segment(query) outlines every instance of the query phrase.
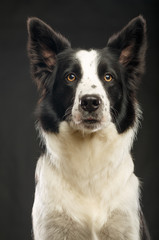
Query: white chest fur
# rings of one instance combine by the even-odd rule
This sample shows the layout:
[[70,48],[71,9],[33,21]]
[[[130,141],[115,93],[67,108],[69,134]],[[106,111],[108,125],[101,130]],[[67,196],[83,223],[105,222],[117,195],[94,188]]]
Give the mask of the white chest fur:
[[72,130],[66,122],[61,123],[60,134],[43,134],[48,149],[48,153],[40,159],[37,168],[36,174],[39,182],[36,194],[37,202],[43,202],[42,206],[49,208],[48,211],[61,211],[65,210],[69,216],[70,216],[75,220],[82,223],[84,221],[89,222],[92,227],[101,228],[106,222],[113,210],[118,209],[126,212],[137,211],[138,207],[138,181],[133,172],[134,167],[131,157],[129,153],[133,136],[133,131],[131,130],[122,135],[118,134],[113,124],[111,124],[104,130],[88,135],[82,135],[77,131]]

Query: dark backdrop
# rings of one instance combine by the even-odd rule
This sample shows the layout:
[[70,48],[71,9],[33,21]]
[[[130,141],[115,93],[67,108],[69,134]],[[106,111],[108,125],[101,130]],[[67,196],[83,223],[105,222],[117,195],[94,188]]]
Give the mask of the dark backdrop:
[[133,154],[135,159],[135,171],[143,183],[142,194],[142,205],[150,230],[153,240],[159,240],[158,211],[159,200],[158,181],[158,154],[159,150],[158,137],[159,116],[158,111],[159,100],[158,55],[158,29],[157,6],[153,0],[79,0],[70,0],[66,1],[58,0],[33,1],[29,0],[13,1],[6,0],[0,2],[0,149],[0,239],[5,240],[31,240],[31,211],[34,194],[34,171],[37,159],[40,151],[38,145],[37,136],[34,129],[34,110],[37,99],[37,95],[35,87],[31,80],[28,60],[26,50],[27,38],[26,21],[29,16],[35,16],[42,19],[69,38],[73,47],[84,47],[89,48],[94,47],[101,48],[105,46],[109,36],[123,27],[132,18],[140,14],[146,18],[148,27],[148,39],[149,45],[147,55],[147,69],[142,82],[139,93],[139,98],[144,114],[144,119],[133,150]]

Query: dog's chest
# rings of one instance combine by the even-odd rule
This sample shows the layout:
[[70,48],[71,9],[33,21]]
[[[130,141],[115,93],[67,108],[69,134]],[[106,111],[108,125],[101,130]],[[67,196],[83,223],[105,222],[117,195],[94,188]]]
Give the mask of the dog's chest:
[[[117,207],[121,200],[126,203],[128,202],[127,185],[126,183],[133,171],[133,164],[128,151],[124,151],[128,144],[128,137],[118,138],[110,127],[111,136],[115,135],[113,139],[107,139],[103,137],[103,135],[90,138],[79,138],[79,136],[71,134],[66,127],[61,130],[63,136],[49,135],[45,136],[48,149],[49,157],[46,155],[39,160],[36,173],[39,183],[37,186],[37,199],[44,204],[41,208],[47,208],[49,212],[57,211],[62,213],[64,211],[73,219],[80,223],[87,223],[92,232],[92,234],[102,227],[107,220],[111,211]],[[122,190],[123,186],[125,188],[124,195]],[[54,216],[50,216],[50,218],[54,218]]]
[[[116,238],[109,238],[112,239],[123,239],[123,229],[129,222],[127,224],[127,217],[120,213],[120,209],[126,212],[130,207],[132,201],[135,207],[135,198],[134,193],[129,192],[130,185],[136,193],[137,187],[136,179],[134,182],[134,174],[131,178],[129,184],[124,187],[124,195],[120,191],[122,183],[122,179],[119,183],[116,189],[113,189],[113,183],[109,187],[105,186],[105,192],[102,186],[98,186],[98,190],[100,194],[96,195],[97,188],[93,188],[93,185],[87,183],[88,193],[80,193],[79,190],[74,188],[76,186],[70,186],[59,174],[51,168],[46,158],[41,158],[37,167],[37,173],[39,180],[36,191],[33,212],[35,221],[41,216],[43,216],[43,220],[49,231],[54,235],[58,234],[56,239],[68,239],[70,240],[74,239],[85,240],[83,239],[92,240],[101,240],[113,233]],[[116,212],[114,217],[112,216],[112,212]],[[121,230],[121,238],[118,236]],[[115,229],[112,230],[112,225]],[[122,201],[122,207],[120,205]]]

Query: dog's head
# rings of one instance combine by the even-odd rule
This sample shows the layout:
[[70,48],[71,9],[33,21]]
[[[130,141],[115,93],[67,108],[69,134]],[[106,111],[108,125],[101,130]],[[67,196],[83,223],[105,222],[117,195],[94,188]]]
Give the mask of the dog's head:
[[145,20],[140,16],[131,21],[118,33],[114,35],[109,39],[106,47],[99,50],[88,50],[72,49],[69,41],[46,24],[37,18],[30,18],[28,21],[28,30],[29,34],[28,49],[29,55],[31,62],[33,78],[36,82],[41,94],[40,100],[38,104],[37,113],[38,120],[45,131],[58,132],[60,123],[66,121],[74,128],[89,132],[95,131],[108,126],[112,121],[118,132],[121,133],[134,126],[137,119],[137,108],[136,93],[140,80],[142,74],[144,70],[144,59],[146,47],[146,31]]

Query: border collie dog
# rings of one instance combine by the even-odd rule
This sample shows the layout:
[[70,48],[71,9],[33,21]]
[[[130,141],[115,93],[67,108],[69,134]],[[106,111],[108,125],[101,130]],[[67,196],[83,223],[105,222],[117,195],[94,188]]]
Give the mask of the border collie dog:
[[129,22],[123,29],[108,40],[107,46],[102,49],[94,49],[88,50],[71,48],[70,42],[64,37],[38,18],[28,18],[28,31],[29,35],[28,48],[32,74],[40,92],[40,99],[36,108],[37,126],[44,148],[38,161],[36,169],[36,186],[35,197],[32,214],[33,218],[33,231],[35,240],[143,240],[143,224],[139,200],[140,196],[139,181],[134,172],[134,166],[131,154],[131,147],[138,128],[141,112],[136,98],[136,94],[144,68],[144,62],[146,47],[146,23],[142,16],[138,16]]

